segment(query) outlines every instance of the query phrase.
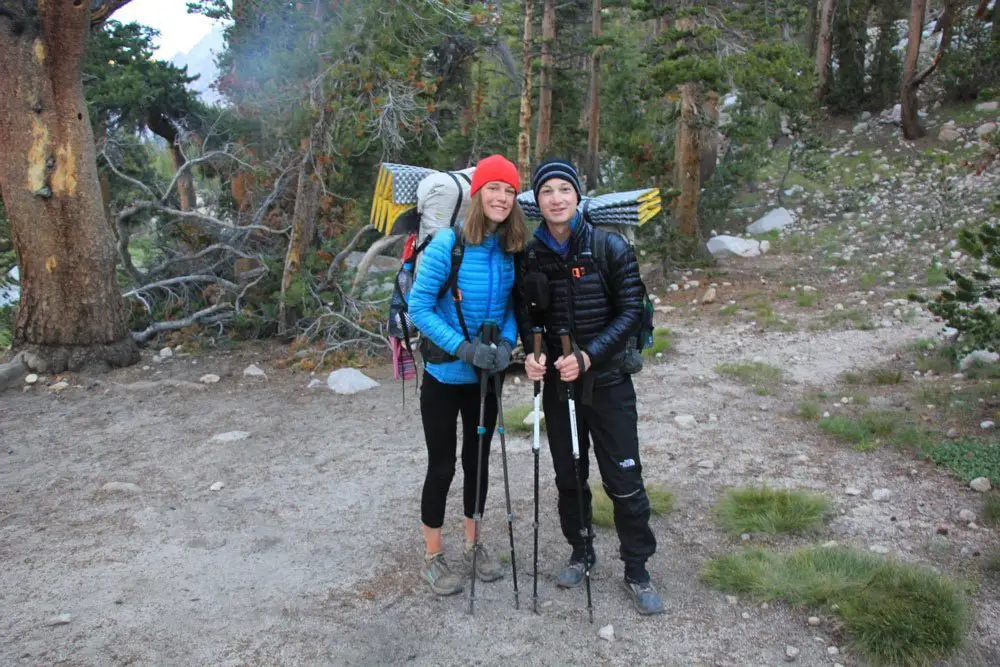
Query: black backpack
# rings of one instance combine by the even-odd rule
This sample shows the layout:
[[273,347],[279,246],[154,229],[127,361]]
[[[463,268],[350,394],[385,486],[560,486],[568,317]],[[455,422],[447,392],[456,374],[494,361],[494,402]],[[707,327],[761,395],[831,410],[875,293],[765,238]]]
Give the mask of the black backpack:
[[[644,350],[652,347],[654,340],[654,305],[649,297],[648,291],[640,275],[640,283],[642,287],[643,311],[640,321],[640,326],[634,337],[629,339],[629,345],[640,353]],[[609,298],[613,298],[607,282],[610,276],[610,270],[607,263],[607,245],[609,234],[616,234],[625,238],[620,233],[594,227],[593,232],[591,253],[599,271],[604,289]]]

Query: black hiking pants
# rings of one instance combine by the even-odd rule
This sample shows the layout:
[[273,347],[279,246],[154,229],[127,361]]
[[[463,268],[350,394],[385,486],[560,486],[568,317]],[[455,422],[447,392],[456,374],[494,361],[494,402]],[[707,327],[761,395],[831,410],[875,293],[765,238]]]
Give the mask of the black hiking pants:
[[[456,418],[461,415],[462,434],[462,464],[464,476],[464,516],[471,519],[476,512],[476,467],[478,455],[478,432],[480,405],[480,384],[451,385],[442,383],[425,371],[420,395],[421,415],[428,454],[428,468],[423,487],[421,503],[421,516],[423,524],[431,528],[440,528],[444,521],[447,495],[455,473],[457,440]],[[487,393],[484,443],[482,457],[482,482],[478,506],[480,515],[487,495],[490,442],[497,420],[496,396],[491,390]]]
[[[576,408],[580,454],[580,484],[582,488],[587,531],[591,531],[592,501],[589,483],[589,451],[592,438],[594,452],[605,490],[612,501],[614,520],[620,544],[620,557],[625,562],[627,574],[630,570],[643,571],[645,562],[656,551],[656,539],[649,525],[650,505],[643,482],[638,443],[636,397],[631,377],[626,377],[623,382],[607,387],[594,387],[591,405],[582,405],[577,397]],[[581,490],[577,485],[574,469],[568,403],[561,397],[558,376],[549,373],[544,384],[543,399],[546,426],[558,492],[558,508],[562,531],[576,554],[584,554],[586,539],[581,529],[578,495]],[[582,395],[577,382],[576,397]]]

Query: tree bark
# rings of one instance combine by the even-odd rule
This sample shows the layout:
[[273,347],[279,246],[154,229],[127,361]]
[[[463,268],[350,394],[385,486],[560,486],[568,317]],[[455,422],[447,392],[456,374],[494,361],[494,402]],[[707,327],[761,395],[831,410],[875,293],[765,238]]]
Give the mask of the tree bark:
[[946,0],[942,11],[935,25],[935,32],[940,31],[941,33],[938,49],[932,62],[925,70],[916,76],[912,84],[913,88],[918,88],[936,69],[944,55],[950,47],[954,31],[954,18],[958,8],[958,0]]
[[816,66],[817,88],[816,93],[817,99],[822,99],[826,92],[832,46],[832,34],[835,0],[822,0],[822,9],[820,14],[819,29],[816,52]]
[[536,161],[541,161],[545,156],[549,148],[551,137],[552,85],[554,60],[553,51],[556,34],[556,27],[555,0],[544,0],[542,32],[541,70],[540,70],[538,116],[535,152]]
[[137,362],[140,356],[126,324],[124,303],[116,281],[114,233],[104,212],[98,177],[93,133],[83,95],[81,64],[91,21],[90,4],[37,3],[21,31],[14,31],[10,21],[0,16],[0,77],[6,92],[0,96],[0,142],[6,157],[0,161],[0,183],[19,261],[21,300],[14,328],[14,345],[31,353],[36,371],[53,373],[90,367],[125,366]]
[[524,28],[522,44],[522,80],[520,104],[518,145],[518,169],[522,187],[527,187],[531,180],[530,147],[530,128],[532,115],[531,100],[532,76],[532,56],[533,42],[532,37],[534,6],[533,0],[524,0]]
[[[599,140],[600,118],[600,73],[601,47],[595,44],[590,66],[590,104],[587,153],[586,162],[586,186],[588,190],[595,190],[599,185]],[[602,35],[601,8],[601,0],[593,0],[592,15],[592,35],[595,40],[599,40]]]
[[705,123],[701,126],[699,139],[700,145],[700,163],[699,167],[700,179],[699,186],[709,180],[713,175],[717,165],[718,151],[718,137],[717,128],[719,115],[718,110],[719,94],[711,90],[706,96],[703,107]]
[[927,0],[912,0],[909,22],[907,48],[905,58],[900,97],[901,101],[901,120],[904,138],[911,140],[924,136],[925,132],[919,122],[918,111],[919,103],[917,94],[918,86],[916,69],[918,62],[923,25],[923,21]]
[[698,95],[696,83],[690,82],[681,85],[681,102],[680,117],[677,122],[675,144],[675,183],[680,192],[675,205],[675,216],[680,234],[689,237],[697,237],[697,213],[700,188],[700,157],[698,117]]
[[805,45],[809,56],[814,58],[817,50],[817,39],[819,26],[818,3],[821,0],[806,0],[808,5],[807,8],[807,14],[805,40]]

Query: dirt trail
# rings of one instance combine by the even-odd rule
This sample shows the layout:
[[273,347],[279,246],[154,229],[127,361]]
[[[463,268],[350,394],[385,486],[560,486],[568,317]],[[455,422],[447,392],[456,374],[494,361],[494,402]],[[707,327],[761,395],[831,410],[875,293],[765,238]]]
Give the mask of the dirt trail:
[[[784,662],[786,644],[800,648],[799,665],[858,664],[849,653],[830,658],[826,649],[843,641],[832,626],[806,627],[805,613],[776,604],[764,609],[741,598],[736,604],[698,581],[704,560],[740,545],[711,522],[710,508],[727,486],[762,482],[823,490],[834,498],[839,515],[813,542],[834,539],[853,546],[886,545],[897,557],[928,563],[927,543],[936,525],[970,502],[968,489],[942,471],[894,451],[858,452],[832,444],[813,427],[790,416],[798,396],[812,383],[823,384],[850,367],[874,364],[917,335],[932,335],[938,326],[922,318],[906,326],[870,331],[753,333],[736,326],[687,322],[670,357],[637,376],[646,478],[675,492],[676,510],[653,523],[660,546],[651,568],[666,597],[667,616],[641,619],[627,606],[613,531],[601,530],[596,544],[601,561],[594,580],[595,626],[587,624],[583,591],[557,591],[553,572],[568,554],[556,524],[550,460],[543,446],[540,615],[530,613],[531,452],[525,436],[512,436],[509,443],[522,607],[514,611],[511,578],[479,587],[476,617],[468,616],[466,596],[436,600],[416,578],[421,549],[418,504],[425,457],[413,391],[401,410],[399,386],[376,371],[381,387],[348,398],[305,386],[305,376],[274,370],[251,352],[176,359],[145,371],[138,367],[58,392],[41,388],[5,394],[0,402],[0,556],[0,664],[441,664],[774,665]],[[1000,608],[984,584],[977,598],[969,651],[956,664],[997,664]],[[772,396],[760,396],[715,374],[714,364],[757,358],[785,369],[787,379]],[[485,535],[497,552],[505,545],[501,468],[495,448]],[[446,527],[450,552],[458,556],[457,484],[453,487]],[[217,385],[135,385],[139,379],[195,381],[205,371],[225,376]],[[958,532],[956,543],[981,550],[995,538],[991,530]],[[511,381],[504,392],[507,406],[530,401],[530,383]],[[244,378],[237,372],[252,360],[269,372],[266,380]],[[244,440],[217,443],[214,434],[249,431]],[[611,622],[619,639],[605,643],[595,631]],[[695,429],[678,429],[674,414],[695,415]],[[870,500],[873,487],[894,492],[888,504]],[[111,482],[138,484],[139,491],[102,491]],[[864,491],[858,498],[843,495],[848,484]],[[61,613],[72,616],[68,624],[50,625]]]

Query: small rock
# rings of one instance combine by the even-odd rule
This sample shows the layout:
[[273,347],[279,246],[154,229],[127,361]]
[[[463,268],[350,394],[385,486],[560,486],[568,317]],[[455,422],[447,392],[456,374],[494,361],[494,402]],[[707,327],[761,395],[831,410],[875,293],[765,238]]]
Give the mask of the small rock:
[[715,465],[713,461],[709,459],[704,460],[700,461],[696,464],[699,468],[708,469],[714,469],[714,465]]
[[246,377],[261,377],[266,378],[266,373],[261,369],[254,364],[250,364],[246,369],[244,369],[243,375]]
[[733,595],[726,595],[725,597],[727,602],[730,606],[734,606],[738,604],[738,597]]
[[56,391],[61,391],[67,389],[69,386],[69,382],[62,380],[50,386],[50,389]]
[[110,482],[102,485],[102,490],[109,492],[121,492],[136,493],[141,492],[141,488],[137,485],[133,483],[114,482]]
[[995,422],[992,420],[985,420],[980,423],[980,428],[986,430],[991,429],[995,426]]
[[975,479],[970,482],[970,487],[974,490],[978,492],[988,492],[991,488],[991,482],[989,478],[984,477],[980,477]]
[[313,378],[308,385],[306,389],[313,389],[319,387],[325,386],[325,381],[315,378]]
[[847,487],[845,490],[845,494],[851,496],[857,496],[861,495],[861,491],[854,487]]
[[825,542],[822,546],[822,548],[830,549],[832,548],[836,548],[840,545],[839,544],[836,540],[832,540]]
[[819,617],[812,616],[808,618],[808,625],[814,627],[818,627],[821,623],[821,621]]
[[354,368],[340,368],[330,373],[327,378],[327,384],[330,389],[336,393],[341,394],[353,394],[380,386],[378,382],[367,376],[359,370]]
[[889,489],[881,488],[882,489],[877,489],[872,492],[872,497],[874,501],[883,502],[889,500],[891,497],[891,492]]
[[714,302],[716,298],[717,294],[716,288],[710,286],[706,291],[701,300],[702,304],[710,304]]
[[673,419],[678,427],[686,430],[695,428],[697,424],[695,417],[691,415],[678,415]]
[[952,127],[943,127],[938,134],[938,139],[941,141],[958,141],[961,137],[961,133]]
[[745,620],[747,620],[751,618],[751,616],[749,612],[745,611],[741,613],[741,617]]
[[38,382],[39,378],[38,374],[31,373],[33,374],[28,374],[25,378],[25,383],[29,385],[33,385]]
[[957,428],[953,427],[947,431],[946,436],[950,439],[957,439],[959,436],[959,432]]
[[600,628],[598,635],[603,640],[610,642],[614,640],[615,636],[614,629],[612,624],[608,624]]
[[793,646],[787,645],[785,650],[786,660],[790,662],[795,660],[800,654],[800,650]]
[[224,482],[219,481],[214,483],[209,487],[210,491],[221,491],[225,486]]
[[201,384],[214,384],[219,382],[221,378],[217,375],[213,374],[205,374],[200,379]]
[[751,539],[751,535],[748,533],[742,533],[740,537],[742,542],[743,541],[748,541]]
[[960,520],[969,523],[975,521],[976,517],[975,513],[973,511],[966,509],[962,509],[958,515]]
[[173,350],[169,347],[165,347],[160,350],[159,355],[160,359],[169,359],[174,355]]
[[835,646],[831,646],[827,648],[827,653],[831,656],[835,656],[839,655],[839,648]]
[[46,621],[46,626],[56,626],[65,625],[71,623],[73,619],[72,614],[65,613],[51,618]]
[[229,432],[220,433],[212,436],[211,441],[218,442],[235,442],[249,438],[252,433],[244,431],[231,431]]

